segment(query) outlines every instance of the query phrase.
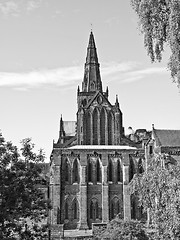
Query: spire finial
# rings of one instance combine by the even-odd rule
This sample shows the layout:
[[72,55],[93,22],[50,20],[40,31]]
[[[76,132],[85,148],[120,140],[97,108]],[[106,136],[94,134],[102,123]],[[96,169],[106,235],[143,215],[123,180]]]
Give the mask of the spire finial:
[[93,24],[91,22],[91,32],[93,32]]
[[118,96],[116,93],[116,100],[115,104],[118,108],[119,107]]

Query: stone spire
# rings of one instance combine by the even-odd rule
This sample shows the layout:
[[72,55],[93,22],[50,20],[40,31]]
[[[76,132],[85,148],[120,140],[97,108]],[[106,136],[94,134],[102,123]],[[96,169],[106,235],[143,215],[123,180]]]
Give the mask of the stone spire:
[[59,140],[62,144],[63,142],[63,140],[65,136],[64,126],[62,116],[61,114],[60,123],[60,127],[59,136]]
[[115,105],[118,109],[119,107],[118,95],[116,95],[116,100]]
[[100,73],[98,59],[97,54],[94,37],[92,31],[91,31],[90,35],[89,42],[87,50],[87,55],[86,59],[85,68],[84,77],[82,85],[82,91],[85,92],[90,92],[101,91],[102,93],[102,85]]

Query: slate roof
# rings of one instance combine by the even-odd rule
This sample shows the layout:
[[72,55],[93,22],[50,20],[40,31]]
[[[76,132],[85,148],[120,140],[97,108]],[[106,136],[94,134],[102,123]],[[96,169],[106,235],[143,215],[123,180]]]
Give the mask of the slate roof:
[[180,146],[180,130],[165,130],[153,129],[153,135],[157,143],[157,145],[164,147],[166,146],[169,147],[176,147]]

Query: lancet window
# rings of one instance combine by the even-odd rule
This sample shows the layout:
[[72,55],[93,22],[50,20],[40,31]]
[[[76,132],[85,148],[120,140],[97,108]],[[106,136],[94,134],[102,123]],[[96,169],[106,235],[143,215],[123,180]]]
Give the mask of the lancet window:
[[86,144],[89,145],[91,144],[91,115],[89,111],[86,116]]
[[118,182],[123,182],[123,173],[121,163],[119,159],[117,161],[117,178]]
[[78,203],[77,199],[74,199],[72,203],[72,209],[73,215],[73,219],[78,219],[78,211],[79,207],[78,209]]
[[65,163],[64,169],[65,181],[68,182],[69,182],[70,178],[70,168],[68,160],[66,158]]
[[113,126],[114,122],[113,119],[113,115],[111,111],[108,115],[108,145],[113,145]]
[[111,212],[110,213],[111,219],[115,218],[116,216],[120,211],[120,205],[119,207],[120,202],[118,198],[116,197],[112,199],[111,204]]
[[109,181],[113,181],[113,165],[111,159],[109,159],[108,170],[108,179]]
[[140,173],[140,174],[144,172],[143,165],[141,157],[138,162],[138,173]]
[[73,165],[73,183],[79,183],[79,172],[78,163],[77,159],[75,159]]
[[98,113],[97,108],[95,108],[93,114],[93,145],[98,145]]
[[93,167],[91,162],[89,159],[88,164],[88,182],[92,182],[92,173]]
[[90,205],[90,219],[94,220],[94,221],[99,218],[98,213],[98,203],[97,199],[92,199]]
[[105,145],[105,134],[106,130],[105,121],[106,123],[105,117],[106,117],[104,108],[102,108],[100,116],[100,137],[101,145]]
[[66,199],[64,211],[65,211],[65,219],[69,219],[69,206],[67,201]]
[[101,182],[101,168],[100,164],[99,159],[97,159],[96,166],[97,182]]
[[131,156],[129,159],[129,180],[130,182],[133,177],[135,172],[135,170],[134,162]]

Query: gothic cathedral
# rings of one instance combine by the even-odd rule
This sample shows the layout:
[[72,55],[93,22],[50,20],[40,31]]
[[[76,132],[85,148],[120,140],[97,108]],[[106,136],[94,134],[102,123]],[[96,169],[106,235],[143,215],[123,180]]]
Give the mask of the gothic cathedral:
[[77,121],[63,121],[61,116],[60,123],[59,140],[53,144],[53,148],[51,156],[50,179],[50,196],[52,207],[50,214],[51,234],[53,239],[58,238],[57,228],[62,225],[64,229],[91,229],[94,223],[106,223],[118,214],[120,218],[128,219],[140,216],[141,211],[135,208],[135,203],[128,192],[128,184],[136,171],[142,171],[142,160],[141,156],[142,148],[140,147],[124,135],[123,120],[123,115],[120,108],[117,96],[114,105],[109,102],[108,97],[108,87],[105,92],[103,90],[97,53],[94,37],[92,31],[90,34],[84,71],[84,76],[81,89],[78,86],[77,93]]

